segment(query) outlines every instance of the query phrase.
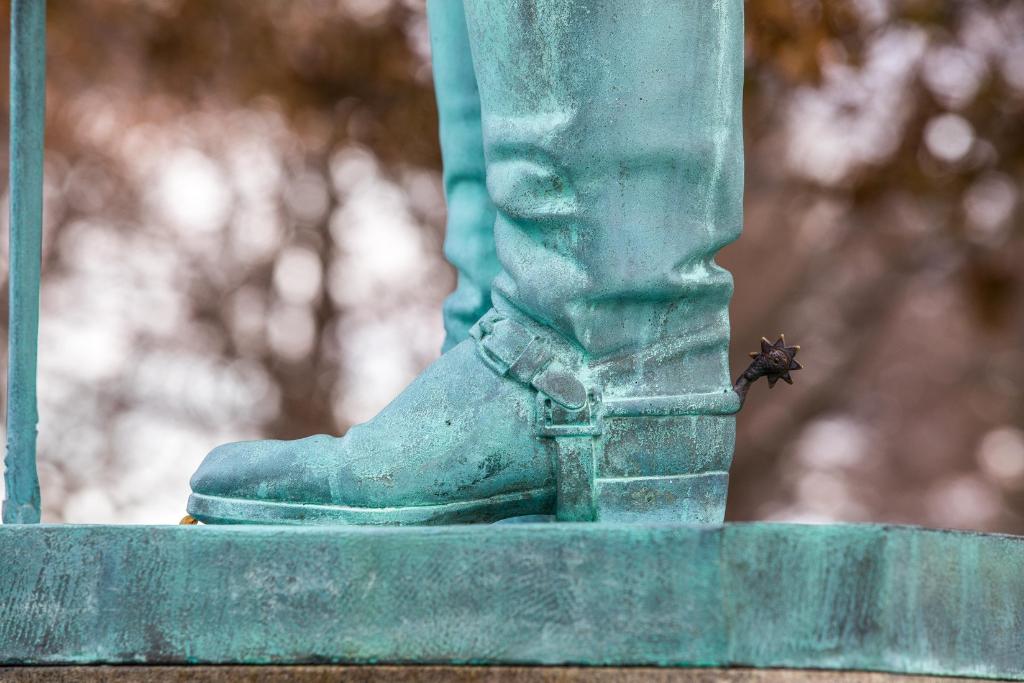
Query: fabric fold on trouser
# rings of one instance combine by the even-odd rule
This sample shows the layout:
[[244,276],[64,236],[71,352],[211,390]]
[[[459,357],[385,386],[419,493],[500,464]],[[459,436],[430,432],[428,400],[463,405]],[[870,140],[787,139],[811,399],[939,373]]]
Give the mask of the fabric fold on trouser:
[[495,307],[507,316],[522,316],[549,326],[580,346],[609,393],[676,394],[728,390],[728,303],[732,290],[731,276],[713,261],[716,251],[739,236],[742,220],[742,72],[743,66],[742,1],[619,0],[474,0],[464,5],[481,101],[487,188],[497,210],[494,233],[502,269],[493,284]]

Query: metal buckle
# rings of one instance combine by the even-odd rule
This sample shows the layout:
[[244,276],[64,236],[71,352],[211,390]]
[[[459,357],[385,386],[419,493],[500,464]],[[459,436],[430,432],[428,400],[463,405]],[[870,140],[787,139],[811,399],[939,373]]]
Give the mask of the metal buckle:
[[588,392],[588,399],[585,405],[577,410],[566,408],[542,393],[537,393],[538,436],[551,438],[560,437],[595,436],[602,434],[602,413],[600,396],[592,390]]

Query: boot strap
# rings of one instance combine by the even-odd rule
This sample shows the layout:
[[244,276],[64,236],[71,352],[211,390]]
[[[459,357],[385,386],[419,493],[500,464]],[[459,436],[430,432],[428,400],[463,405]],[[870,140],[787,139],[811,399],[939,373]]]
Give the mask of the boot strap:
[[568,409],[539,394],[537,414],[539,418],[538,436],[551,439],[556,446],[556,518],[560,521],[597,521],[596,473],[598,461],[603,442],[601,436],[603,431],[600,397],[590,393],[584,406],[576,410]]
[[477,341],[477,347],[484,362],[501,376],[508,376],[535,389],[565,408],[572,410],[582,409],[587,403],[587,394],[584,386],[569,368],[556,357],[542,337],[532,332],[524,325],[491,311],[477,322],[470,331],[470,335]]
[[580,380],[558,359],[549,342],[523,325],[492,310],[469,331],[484,362],[500,376],[508,376],[537,390],[538,437],[552,439],[556,449],[556,517],[561,521],[595,521],[597,514],[595,493],[597,453],[601,443],[600,401],[588,393]]

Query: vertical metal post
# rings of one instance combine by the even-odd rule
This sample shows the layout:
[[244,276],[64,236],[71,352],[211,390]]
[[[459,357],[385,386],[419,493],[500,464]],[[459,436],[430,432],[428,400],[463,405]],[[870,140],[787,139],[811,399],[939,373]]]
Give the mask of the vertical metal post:
[[9,353],[7,397],[7,449],[5,461],[6,498],[3,504],[3,523],[38,523],[40,519],[40,494],[36,464],[37,406],[36,385],[42,222],[43,151],[45,95],[45,22],[46,0],[12,0],[11,10],[10,107],[10,133],[9,170],[10,188]]

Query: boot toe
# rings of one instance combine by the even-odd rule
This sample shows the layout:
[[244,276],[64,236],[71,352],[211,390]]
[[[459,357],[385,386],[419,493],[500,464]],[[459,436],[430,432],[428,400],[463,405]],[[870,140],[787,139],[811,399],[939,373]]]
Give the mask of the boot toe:
[[[255,441],[227,444],[211,451],[191,481],[193,493],[204,499],[196,510],[205,519],[240,521],[266,520],[278,514],[321,514],[344,520],[373,518],[370,523],[395,523],[395,519],[425,519],[435,514],[465,521],[485,507],[490,518],[507,499],[513,512],[546,512],[555,480],[550,449],[535,438],[531,421],[536,402],[532,389],[495,373],[480,359],[473,342],[463,342],[439,359],[371,421],[351,428],[343,437],[316,436],[294,441]],[[254,506],[250,503],[278,503],[323,507],[315,511],[285,510],[290,506]]]
[[333,439],[323,434],[296,441],[252,441],[231,443],[219,446],[209,453],[191,479],[191,488],[194,493],[209,496],[278,502],[289,502],[330,503],[329,477],[318,471],[317,463],[323,460],[311,457],[311,453],[327,449]]

